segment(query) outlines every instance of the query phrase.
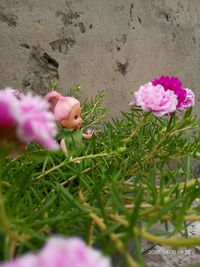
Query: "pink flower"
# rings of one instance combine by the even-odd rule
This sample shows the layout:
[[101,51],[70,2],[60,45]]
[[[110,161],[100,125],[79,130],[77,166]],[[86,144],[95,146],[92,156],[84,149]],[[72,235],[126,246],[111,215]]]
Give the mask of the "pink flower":
[[134,93],[135,98],[135,102],[137,106],[141,106],[142,109],[147,112],[150,111],[155,115],[159,117],[165,115],[165,114],[169,114],[175,111],[178,102],[177,97],[172,90],[165,90],[163,86],[161,85],[157,85],[155,86],[150,82],[146,84],[140,87],[138,91]]
[[46,100],[39,96],[34,96],[30,94],[22,95],[20,101],[20,117],[18,117],[18,123],[17,134],[20,140],[27,144],[32,142],[36,142],[45,147],[49,149],[58,149],[59,147],[57,143],[53,138],[57,132],[54,114],[48,111],[49,105]]
[[6,88],[5,90],[0,90],[0,132],[2,128],[11,128],[16,126],[17,125],[17,121],[16,116],[19,115],[18,109],[19,111],[19,103],[15,96],[10,88]]
[[192,106],[194,106],[195,102],[195,96],[192,90],[187,88],[185,89],[187,94],[186,93],[186,98],[184,102],[181,104],[180,108],[185,110]]
[[8,140],[17,141],[18,138],[23,144],[28,144],[31,142],[37,142],[43,146],[49,149],[58,149],[59,147],[58,143],[52,138],[56,135],[57,131],[56,123],[54,115],[49,111],[49,105],[47,101],[38,96],[32,96],[30,93],[26,96],[21,93],[19,99],[17,92],[11,88],[7,88],[0,91],[0,139],[3,140],[3,144],[7,139],[8,143],[10,141]]
[[66,239],[59,237],[54,237],[49,239],[49,240],[43,249],[37,254],[29,254],[21,257],[8,263],[0,265],[0,267],[111,267],[109,259],[105,257],[98,251],[86,246],[84,242],[78,238],[72,238]]

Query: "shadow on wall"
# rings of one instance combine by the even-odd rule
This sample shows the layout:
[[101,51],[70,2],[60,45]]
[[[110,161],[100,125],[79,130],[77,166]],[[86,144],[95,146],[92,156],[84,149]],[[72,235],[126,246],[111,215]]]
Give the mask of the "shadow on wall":
[[51,57],[39,46],[33,46],[31,49],[30,55],[28,60],[28,64],[27,71],[23,80],[23,88],[26,90],[30,90],[35,91],[36,89],[36,93],[41,92],[39,93],[43,95],[46,94],[51,88],[53,83],[57,83],[59,79],[59,75],[58,70],[59,64],[56,60]]

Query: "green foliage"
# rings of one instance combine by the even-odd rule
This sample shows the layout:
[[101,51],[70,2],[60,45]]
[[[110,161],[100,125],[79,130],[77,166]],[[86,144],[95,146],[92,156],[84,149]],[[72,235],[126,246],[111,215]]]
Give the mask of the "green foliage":
[[105,92],[104,91],[100,91],[96,96],[94,99],[86,100],[83,105],[82,112],[84,120],[83,121],[83,129],[90,128],[96,128],[101,126],[102,121],[105,117],[107,112],[107,110],[102,104],[103,100],[105,96]]
[[[8,158],[2,168],[1,186],[4,199],[6,213],[15,232],[25,234],[29,237],[19,242],[15,251],[15,255],[19,255],[28,250],[38,250],[48,236],[55,234],[66,236],[80,236],[87,242],[99,248],[112,256],[117,249],[130,267],[142,265],[141,240],[146,239],[152,242],[171,246],[176,248],[184,246],[193,246],[200,243],[199,239],[185,237],[179,238],[165,238],[172,233],[183,233],[185,229],[185,223],[195,220],[200,220],[200,207],[191,206],[199,196],[200,192],[199,178],[195,173],[193,164],[194,158],[198,164],[200,147],[199,121],[192,116],[191,109],[179,116],[175,113],[170,117],[158,118],[149,113],[145,113],[138,108],[133,108],[130,112],[124,113],[121,119],[116,118],[109,122],[102,122],[107,111],[102,105],[104,92],[100,92],[94,99],[85,102],[82,109],[84,124],[84,130],[91,127],[102,131],[98,134],[93,136],[91,140],[84,143],[84,150],[79,157],[66,158],[62,152],[50,152],[34,144],[30,145],[26,151],[15,158]],[[3,241],[0,251],[0,259],[8,258],[11,241],[6,235],[6,231],[2,225],[0,232]],[[135,258],[127,252],[126,248],[130,241],[134,241],[135,251]],[[163,225],[163,230],[155,232],[152,227],[160,221]],[[174,228],[169,231],[167,227],[169,222]],[[121,247],[118,242],[122,242]]]

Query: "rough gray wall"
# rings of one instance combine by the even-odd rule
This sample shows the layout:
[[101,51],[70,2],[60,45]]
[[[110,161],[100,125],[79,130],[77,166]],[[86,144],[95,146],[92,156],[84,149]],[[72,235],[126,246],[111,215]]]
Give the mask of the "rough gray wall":
[[111,116],[118,115],[121,110],[126,110],[132,91],[137,90],[139,85],[161,74],[179,75],[186,87],[192,87],[197,94],[200,81],[200,45],[200,0],[71,0],[0,0],[0,88],[8,85],[25,90],[31,89],[42,94],[48,91],[52,82],[59,82],[62,92],[65,92],[76,83],[80,83],[82,90],[82,100],[95,95],[98,90],[107,89],[105,104],[109,107]]

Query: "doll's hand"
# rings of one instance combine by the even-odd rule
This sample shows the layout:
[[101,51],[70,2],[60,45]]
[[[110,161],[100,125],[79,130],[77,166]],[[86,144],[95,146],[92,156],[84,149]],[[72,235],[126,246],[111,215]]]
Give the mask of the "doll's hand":
[[88,128],[86,132],[87,135],[92,137],[92,135],[93,135],[95,131],[91,128]]
[[87,140],[91,139],[94,133],[94,130],[90,128],[88,130],[87,128],[86,134],[83,134],[83,139]]

